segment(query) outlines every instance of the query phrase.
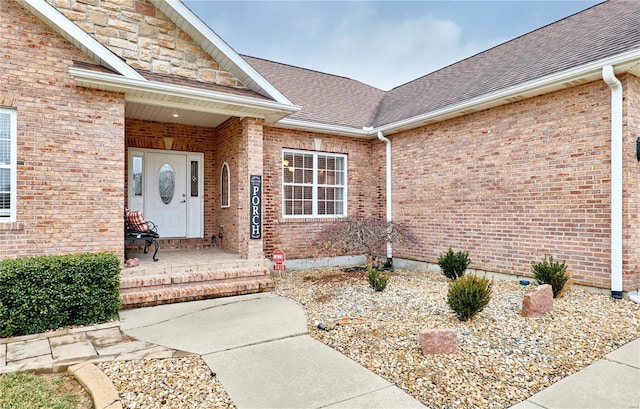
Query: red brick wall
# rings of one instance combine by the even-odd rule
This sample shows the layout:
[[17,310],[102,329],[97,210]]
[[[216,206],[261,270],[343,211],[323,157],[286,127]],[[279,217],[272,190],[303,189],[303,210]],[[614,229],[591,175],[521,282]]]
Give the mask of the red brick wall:
[[315,137],[322,140],[320,151],[347,154],[348,174],[347,214],[354,216],[380,216],[381,211],[377,205],[380,201],[380,181],[378,169],[384,169],[384,143],[374,140],[349,138],[308,132],[303,132],[266,127],[264,131],[263,220],[264,253],[270,255],[276,247],[282,249],[290,259],[311,257],[313,253],[313,239],[322,228],[333,219],[295,218],[283,218],[282,213],[282,181],[281,170],[282,152],[284,148],[315,151]]
[[242,205],[238,194],[239,188],[239,179],[241,172],[241,166],[247,166],[241,162],[245,159],[238,148],[244,144],[242,129],[243,127],[241,121],[237,118],[232,118],[220,126],[218,130],[220,136],[217,142],[215,158],[216,173],[215,186],[217,186],[217,191],[220,192],[221,174],[223,164],[227,163],[229,167],[230,177],[230,206],[226,208],[221,208],[221,198],[219,192],[215,197],[215,207],[217,214],[216,222],[218,226],[224,226],[224,234],[223,247],[231,251],[239,253],[240,252],[238,219],[239,209]]
[[122,255],[122,218],[124,159],[124,101],[122,95],[76,87],[68,72],[73,60],[92,62],[76,48],[51,30],[13,1],[1,1],[0,9],[0,105],[17,110],[17,223],[0,223],[0,259],[43,254],[58,254],[94,251],[107,251]]
[[610,182],[610,136],[609,129],[610,91],[604,82],[599,81],[473,114],[392,136],[394,160],[394,219],[410,224],[421,241],[416,245],[395,249],[396,256],[433,262],[449,247],[470,252],[473,268],[510,274],[529,274],[531,261],[539,261],[547,254],[566,261],[577,283],[605,287],[609,286]]

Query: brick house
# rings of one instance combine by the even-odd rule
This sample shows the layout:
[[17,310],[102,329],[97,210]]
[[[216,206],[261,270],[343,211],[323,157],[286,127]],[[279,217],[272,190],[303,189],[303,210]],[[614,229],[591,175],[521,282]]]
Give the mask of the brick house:
[[[395,263],[432,262],[449,247],[470,251],[475,270],[528,276],[531,262],[549,254],[568,263],[577,284],[611,290],[615,296],[640,289],[640,188],[637,140],[640,135],[640,2],[608,1],[386,92],[349,79],[238,54],[180,2],[173,0],[0,0],[0,258],[104,251],[123,256],[123,209],[138,209],[161,226],[162,249],[207,249],[224,228],[223,248],[245,260],[263,260],[279,247],[301,265],[312,255],[312,238],[325,224],[345,215],[386,217],[409,226],[420,241],[392,249]],[[250,201],[258,186],[259,220]]]

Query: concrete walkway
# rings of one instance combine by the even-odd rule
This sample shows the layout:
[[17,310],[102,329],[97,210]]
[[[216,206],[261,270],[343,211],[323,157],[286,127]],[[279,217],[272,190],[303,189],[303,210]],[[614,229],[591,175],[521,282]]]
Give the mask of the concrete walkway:
[[294,301],[268,293],[121,311],[121,328],[127,335],[152,343],[199,354],[214,372],[233,401],[240,408],[419,408],[425,407],[400,389],[341,354],[307,335],[307,321],[303,308]]
[[61,372],[66,371],[68,367],[76,364],[88,362],[94,363],[117,360],[130,360],[148,358],[168,358],[184,356],[192,354],[130,338],[121,332],[118,320],[105,324],[65,329],[38,334],[8,338],[0,338],[0,373],[25,372]]
[[600,408],[605,409],[612,408],[640,408],[640,338],[607,355],[602,359],[574,374],[552,385],[523,402],[512,407],[514,409],[577,409]]
[[[293,301],[270,293],[253,295],[200,301],[121,311],[121,320],[100,325],[68,329],[14,338],[0,338],[0,374],[23,371],[60,372],[77,363],[148,358],[167,358],[200,353],[239,408],[417,408],[423,406],[401,390],[337,352],[307,335],[307,323],[303,308]],[[640,408],[640,338],[613,352],[579,372],[564,379],[513,407],[517,409],[608,408]]]

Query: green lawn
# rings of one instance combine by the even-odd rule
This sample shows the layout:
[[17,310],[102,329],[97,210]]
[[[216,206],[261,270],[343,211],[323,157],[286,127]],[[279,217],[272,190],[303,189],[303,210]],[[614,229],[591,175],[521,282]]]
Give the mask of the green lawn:
[[19,374],[10,374],[0,375],[0,409],[22,409],[26,408],[35,409],[78,409],[78,398],[73,394],[62,392],[67,375],[38,375],[17,373]]

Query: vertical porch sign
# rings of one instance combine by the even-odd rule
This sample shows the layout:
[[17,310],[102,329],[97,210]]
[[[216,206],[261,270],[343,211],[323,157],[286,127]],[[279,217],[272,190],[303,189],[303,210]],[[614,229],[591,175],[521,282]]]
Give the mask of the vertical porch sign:
[[250,239],[261,239],[262,211],[262,205],[261,207],[262,196],[261,175],[251,175],[250,178]]

